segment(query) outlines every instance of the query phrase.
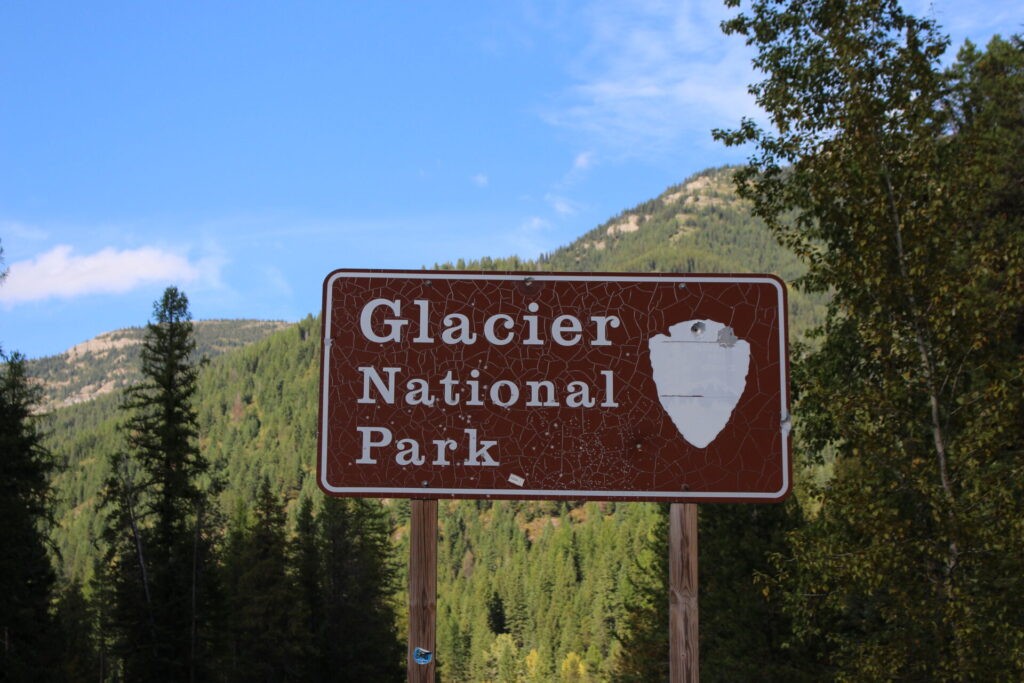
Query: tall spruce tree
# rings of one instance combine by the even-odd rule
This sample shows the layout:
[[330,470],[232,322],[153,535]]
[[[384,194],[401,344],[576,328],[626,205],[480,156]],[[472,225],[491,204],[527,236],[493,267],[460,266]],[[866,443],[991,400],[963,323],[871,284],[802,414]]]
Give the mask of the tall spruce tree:
[[56,607],[56,617],[62,641],[62,649],[58,660],[52,664],[59,665],[62,671],[62,680],[69,681],[104,680],[103,666],[95,637],[96,616],[94,608],[84,594],[80,583],[75,579],[64,585],[61,589]]
[[38,416],[32,412],[39,399],[39,391],[26,377],[24,357],[17,352],[8,356],[0,351],[0,519],[3,525],[4,545],[0,557],[0,678],[7,680],[48,680],[46,672],[56,672],[58,654],[55,628],[49,610],[55,579],[48,553],[46,531],[52,523],[52,495],[48,477],[56,468],[55,458],[43,445]]
[[795,365],[796,412],[810,459],[835,452],[834,476],[816,493],[821,508],[791,539],[790,556],[778,562],[779,582],[798,633],[807,642],[823,645],[822,659],[840,680],[1020,680],[1024,674],[1024,425],[1024,127],[1024,52],[1020,39],[994,40],[984,54],[968,46],[953,69],[944,73],[938,64],[948,42],[932,21],[909,16],[893,0],[783,2],[762,0],[723,25],[727,33],[742,34],[758,53],[753,63],[767,78],[750,88],[775,130],[767,132],[748,119],[737,130],[715,133],[728,144],[753,143],[758,151],[738,177],[739,189],[782,242],[793,248],[809,267],[800,287],[833,294],[826,323]]
[[312,642],[299,584],[291,567],[291,549],[288,541],[284,505],[272,491],[268,479],[264,478],[257,494],[251,521],[242,528],[233,530],[226,554],[225,571],[227,602],[228,657],[224,667],[227,680],[243,682],[256,681],[274,682],[311,680],[303,668],[311,653]]
[[107,566],[101,574],[111,582],[110,630],[114,635],[113,654],[119,659],[119,675],[128,680],[197,680],[209,676],[213,582],[208,492],[202,484],[209,467],[197,444],[196,414],[192,406],[198,372],[192,323],[185,294],[170,286],[154,305],[154,319],[147,326],[141,353],[143,381],[125,390],[122,406],[126,416],[122,429],[127,449],[112,455],[103,499],[109,512],[105,535]]
[[320,644],[327,635],[323,632],[324,618],[324,601],[323,594],[324,578],[323,547],[317,524],[317,520],[313,513],[313,501],[311,497],[304,497],[301,501],[296,521],[294,548],[295,573],[300,604],[306,621],[305,628],[311,650],[310,656],[305,657],[301,667],[303,681],[312,681],[321,680]]
[[316,642],[321,665],[319,680],[348,681],[404,681],[404,648],[397,636],[395,611],[393,603],[395,569],[392,565],[389,528],[385,512],[378,501],[359,499],[339,499],[327,498],[319,517],[319,531],[323,550],[322,623],[318,625]]

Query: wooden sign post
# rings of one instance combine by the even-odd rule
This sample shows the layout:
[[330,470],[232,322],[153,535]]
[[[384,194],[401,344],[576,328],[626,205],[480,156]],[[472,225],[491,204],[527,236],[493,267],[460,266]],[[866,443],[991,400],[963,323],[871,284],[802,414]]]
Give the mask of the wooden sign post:
[[670,683],[696,683],[699,679],[698,578],[698,518],[697,505],[689,503],[671,503],[670,508],[669,559]]
[[408,598],[409,618],[409,636],[407,660],[408,678],[409,683],[434,683],[436,660],[434,655],[436,644],[436,569],[437,547],[437,499],[412,499],[411,506],[409,576]]

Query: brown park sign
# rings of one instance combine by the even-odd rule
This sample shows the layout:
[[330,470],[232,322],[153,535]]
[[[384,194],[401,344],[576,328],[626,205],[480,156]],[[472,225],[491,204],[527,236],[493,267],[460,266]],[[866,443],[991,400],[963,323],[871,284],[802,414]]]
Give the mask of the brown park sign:
[[338,270],[324,280],[318,479],[323,491],[334,496],[649,500],[684,502],[779,501],[790,492],[790,458],[786,294],[784,283],[772,275],[653,275],[649,274]]

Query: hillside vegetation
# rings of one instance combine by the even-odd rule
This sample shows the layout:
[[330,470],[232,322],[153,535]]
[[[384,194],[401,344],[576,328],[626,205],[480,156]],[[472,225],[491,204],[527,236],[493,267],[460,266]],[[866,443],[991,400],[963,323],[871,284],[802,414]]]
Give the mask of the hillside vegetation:
[[[737,197],[732,179],[733,167],[723,167],[703,171],[665,190],[660,196],[624,211],[565,246],[532,261],[517,257],[462,260],[434,265],[439,269],[572,271],[583,272],[730,273],[773,273],[790,283],[806,271],[796,256],[778,243],[761,220],[752,216],[750,203]],[[823,321],[825,297],[820,295],[809,296],[790,287],[789,292],[789,314],[795,337]]]
[[[144,334],[144,327],[133,327],[108,332],[73,347],[62,353],[27,361],[26,368],[29,375],[41,384],[44,393],[40,408],[46,411],[90,400],[109,393],[118,391],[140,380],[138,353]],[[243,320],[207,320],[194,322],[198,355],[210,358],[257,341],[289,324],[281,321]]]

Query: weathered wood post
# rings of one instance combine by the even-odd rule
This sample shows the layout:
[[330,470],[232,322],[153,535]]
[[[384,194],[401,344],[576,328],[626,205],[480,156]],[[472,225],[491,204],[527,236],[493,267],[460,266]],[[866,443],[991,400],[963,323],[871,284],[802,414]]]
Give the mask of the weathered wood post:
[[409,637],[407,657],[409,683],[431,683],[435,680],[436,598],[437,516],[437,499],[412,499],[411,505],[410,544],[408,597],[409,617]]
[[670,508],[669,559],[670,683],[696,683],[699,679],[698,562],[698,512],[696,503],[671,503]]

